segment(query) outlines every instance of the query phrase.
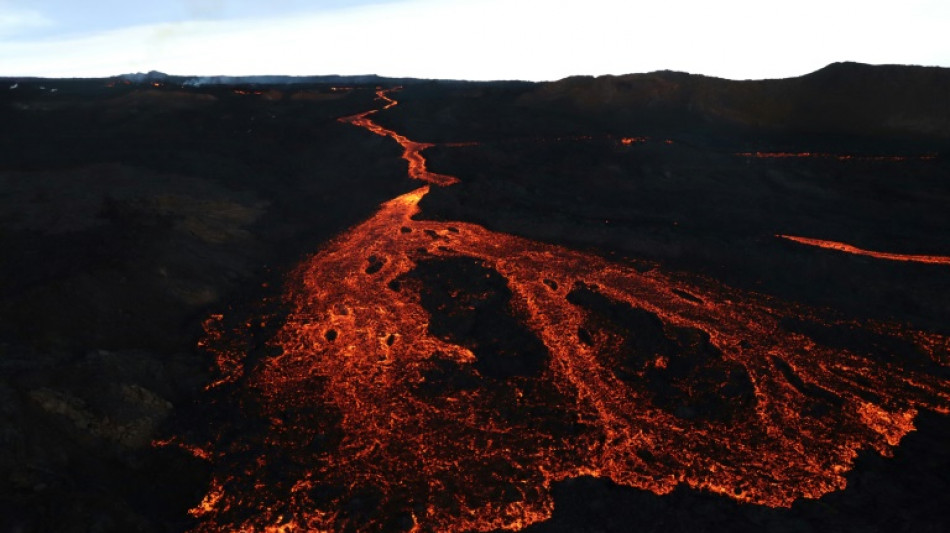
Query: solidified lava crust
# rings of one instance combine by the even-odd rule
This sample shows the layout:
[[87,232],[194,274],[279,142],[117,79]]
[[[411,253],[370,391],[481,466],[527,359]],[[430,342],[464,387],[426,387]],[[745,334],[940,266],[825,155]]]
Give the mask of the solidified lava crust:
[[[232,386],[250,423],[222,432],[208,453],[217,470],[204,501],[191,512],[202,521],[197,530],[461,531],[518,530],[551,516],[553,482],[590,474],[664,495],[681,484],[776,508],[841,489],[859,449],[871,449],[886,456],[913,427],[918,409],[950,412],[947,375],[949,338],[890,324],[841,322],[799,305],[732,289],[700,277],[691,282],[568,249],[492,231],[471,223],[414,220],[420,200],[432,186],[452,184],[457,178],[428,172],[422,152],[426,147],[371,121],[372,111],[342,120],[401,143],[411,176],[427,184],[383,204],[373,217],[341,234],[290,274],[284,297],[290,313],[270,344],[275,354],[244,365],[225,333],[210,319],[205,344],[220,358],[220,383]],[[920,364],[902,365],[873,350],[889,343],[913,354]],[[868,342],[834,343],[839,331],[863,332]],[[387,91],[378,92],[388,108],[397,104]]]

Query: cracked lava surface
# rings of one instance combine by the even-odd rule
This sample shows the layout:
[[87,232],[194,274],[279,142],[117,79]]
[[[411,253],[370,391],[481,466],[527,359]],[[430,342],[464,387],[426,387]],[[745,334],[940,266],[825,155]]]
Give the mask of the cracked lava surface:
[[[550,517],[553,510],[552,483],[585,474],[665,495],[680,483],[748,502],[780,507],[845,488],[845,475],[861,448],[887,455],[913,427],[919,408],[949,413],[950,339],[890,324],[847,321],[766,296],[731,289],[708,279],[662,272],[492,231],[470,223],[413,220],[429,187],[452,184],[457,178],[428,172],[422,153],[426,146],[373,123],[372,111],[341,120],[401,143],[411,176],[426,184],[383,204],[373,217],[341,234],[290,274],[283,298],[290,312],[269,344],[273,352],[248,365],[217,316],[209,320],[204,344],[217,354],[222,380],[248,417],[261,421],[253,430],[237,424],[206,447],[216,473],[203,502],[191,512],[201,520],[197,530],[460,531],[517,530]],[[388,108],[396,104],[387,91],[379,91]]]

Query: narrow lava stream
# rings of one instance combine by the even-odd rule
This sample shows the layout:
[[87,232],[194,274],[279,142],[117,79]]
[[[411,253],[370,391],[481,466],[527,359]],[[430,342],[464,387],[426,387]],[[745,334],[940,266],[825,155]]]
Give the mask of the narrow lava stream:
[[946,256],[911,254],[903,254],[866,250],[843,242],[824,240],[780,234],[775,237],[787,240],[810,246],[833,250],[841,252],[887,260],[909,262],[950,265],[950,257]]
[[[428,172],[422,152],[427,146],[376,124],[371,111],[340,120],[394,140],[402,146],[411,176],[427,184],[383,204],[375,215],[334,239],[289,275],[284,296],[291,313],[270,344],[275,354],[244,370],[243,354],[227,349],[227,335],[210,319],[204,344],[217,352],[221,381],[255,398],[255,414],[267,423],[264,433],[229,432],[203,450],[217,469],[204,501],[191,512],[201,520],[198,531],[376,531],[380,530],[461,531],[517,530],[551,517],[553,483],[585,474],[665,495],[681,484],[743,501],[780,507],[842,489],[859,449],[870,449],[887,456],[913,427],[918,409],[950,410],[946,367],[950,365],[950,339],[889,324],[833,320],[799,305],[725,287],[710,280],[641,269],[570,249],[491,231],[470,223],[413,220],[429,187],[453,184],[458,178]],[[385,89],[378,92],[387,109],[397,104]],[[881,343],[895,350],[880,353]]]

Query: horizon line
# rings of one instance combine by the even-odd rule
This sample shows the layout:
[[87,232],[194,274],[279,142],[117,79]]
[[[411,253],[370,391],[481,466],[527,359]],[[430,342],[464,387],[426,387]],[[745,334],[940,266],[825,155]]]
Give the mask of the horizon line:
[[731,78],[673,69],[662,69],[638,72],[629,72],[617,74],[575,74],[556,79],[544,80],[534,80],[519,78],[477,79],[426,77],[407,75],[384,75],[373,73],[346,74],[171,74],[157,70],[120,73],[106,76],[25,76],[0,74],[0,80],[20,82],[35,80],[56,81],[54,80],[71,81],[125,79],[141,76],[142,80],[129,80],[134,83],[152,80],[158,77],[188,79],[216,79],[283,78],[296,79],[319,78],[378,78],[384,80],[446,81],[477,83],[497,83],[510,82],[533,83],[551,83],[576,78],[589,78],[593,79],[617,77],[638,76],[665,73],[671,73],[736,82],[747,82],[785,80],[801,78],[837,66],[854,66],[874,68],[883,68],[888,67],[950,70],[950,67],[937,65],[890,63],[870,63],[846,60],[832,62],[820,68],[794,76],[766,78]]

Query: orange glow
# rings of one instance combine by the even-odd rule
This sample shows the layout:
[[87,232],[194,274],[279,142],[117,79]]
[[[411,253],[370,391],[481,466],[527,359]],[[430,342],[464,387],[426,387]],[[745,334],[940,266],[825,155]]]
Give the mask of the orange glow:
[[621,144],[629,146],[637,143],[643,143],[648,141],[648,138],[644,137],[626,137],[621,139]]
[[776,237],[807,245],[853,254],[888,260],[897,261],[950,265],[950,257],[946,256],[918,255],[913,255],[871,251],[863,249],[841,242],[823,240],[779,234]]
[[385,90],[381,88],[377,88],[377,99],[381,100],[385,102],[385,104],[382,110],[387,110],[397,105],[397,101],[388,96],[388,93],[391,92],[397,91],[402,89],[402,87],[397,87]]
[[206,461],[210,461],[212,458],[210,452],[201,447],[186,443],[174,438],[161,440],[154,440],[151,444],[152,446],[157,448],[171,446],[177,447],[191,454],[196,458]]
[[[409,175],[414,179],[437,185],[450,185],[458,182],[456,177],[429,172],[426,167],[426,161],[422,154],[422,151],[435,145],[412,141],[402,135],[382,127],[368,118],[379,111],[373,110],[340,119],[340,121],[364,128],[378,135],[392,138],[403,147],[404,151],[402,157],[409,165]],[[388,93],[399,89],[377,89],[377,98],[387,103],[382,110],[393,108],[398,102],[389,97]]]
[[190,510],[189,514],[196,517],[202,517],[216,511],[220,511],[219,505],[224,495],[222,488],[219,486],[214,486],[204,497],[197,507]]
[[[412,177],[427,184],[383,204],[372,217],[340,235],[290,273],[283,296],[290,313],[270,344],[274,353],[246,368],[217,316],[207,320],[205,346],[217,355],[220,380],[255,396],[254,405],[269,426],[262,442],[221,439],[212,456],[242,465],[217,472],[206,497],[191,513],[203,519],[197,531],[246,530],[362,531],[391,529],[385,517],[351,511],[364,508],[393,510],[412,531],[463,531],[518,530],[551,517],[553,483],[588,474],[665,495],[681,484],[777,508],[840,489],[860,449],[886,454],[912,429],[916,409],[950,409],[949,383],[931,373],[882,363],[871,354],[825,345],[784,325],[790,319],[830,328],[858,328],[912,345],[937,365],[947,366],[948,337],[885,324],[836,322],[802,306],[732,289],[701,277],[692,279],[605,260],[599,256],[492,231],[473,223],[414,220],[430,187],[455,183],[456,177],[428,173],[422,153],[426,146],[373,123],[371,111],[340,119],[400,143]],[[433,306],[456,306],[474,335],[496,335],[497,318],[483,319],[478,310],[499,297],[523,339],[510,367],[487,367],[483,347],[441,330]],[[333,425],[314,417],[321,413],[339,413]],[[397,105],[386,90],[378,91],[387,108]],[[328,435],[338,435],[335,445],[321,449]]]

